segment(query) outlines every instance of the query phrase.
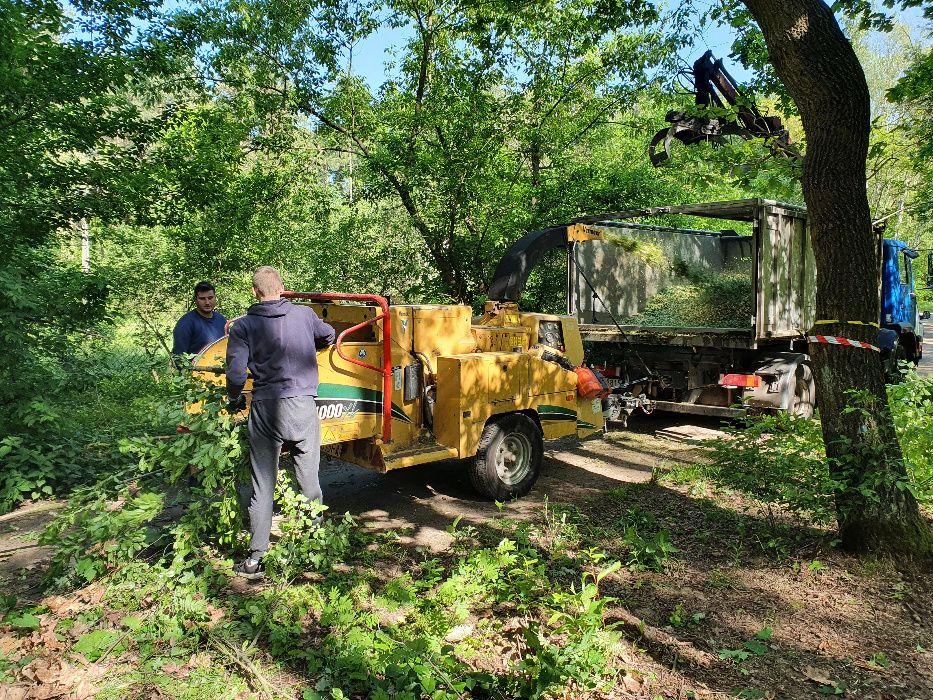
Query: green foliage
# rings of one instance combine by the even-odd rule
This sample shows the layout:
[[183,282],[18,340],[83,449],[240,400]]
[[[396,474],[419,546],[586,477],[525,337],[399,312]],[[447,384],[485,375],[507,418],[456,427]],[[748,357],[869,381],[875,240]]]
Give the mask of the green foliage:
[[913,491],[918,500],[927,504],[933,503],[933,431],[930,426],[933,425],[933,378],[923,377],[912,371],[905,374],[901,383],[887,386],[889,401],[898,437],[914,487]]
[[[467,692],[499,696],[541,698],[568,686],[583,689],[598,687],[607,680],[607,662],[619,635],[603,622],[605,607],[614,601],[599,595],[599,582],[619,568],[618,562],[593,573],[584,574],[578,586],[556,589],[536,550],[505,538],[494,548],[481,548],[465,553],[446,571],[431,560],[424,561],[417,575],[402,574],[373,591],[359,577],[346,582],[326,581],[319,586],[291,586],[244,599],[240,617],[246,624],[241,633],[268,639],[274,655],[300,663],[318,680],[308,697],[325,697],[336,691],[348,696],[365,695],[376,698],[456,698]],[[479,630],[465,638],[453,636],[464,620],[489,606],[519,599],[535,618],[521,630],[523,653],[507,673],[499,676],[473,670],[463,660],[466,650],[495,636],[494,630]],[[308,646],[294,643],[304,632],[304,619],[313,610],[320,628],[318,643]],[[393,601],[394,616],[387,620],[380,617],[380,606]]]
[[279,504],[282,520],[280,528],[281,535],[263,558],[264,569],[279,583],[289,583],[306,571],[327,571],[342,560],[350,548],[354,522],[348,513],[336,521],[322,519],[327,506],[307,500],[296,488],[293,480],[285,470],[279,470],[275,501]]
[[[60,586],[79,581],[89,582],[158,544],[174,553],[173,565],[179,572],[185,569],[207,539],[226,547],[238,543],[242,519],[235,488],[242,480],[241,427],[225,412],[226,394],[214,385],[206,386],[182,373],[169,380],[174,388],[159,405],[164,415],[159,420],[186,426],[186,431],[166,439],[162,437],[123,439],[120,450],[139,461],[72,495],[68,508],[56,518],[41,538],[44,543],[57,546],[47,578]],[[176,522],[169,518],[156,519],[167,505],[184,512]],[[190,414],[186,408],[200,403],[200,412]]]
[[95,630],[82,636],[73,647],[74,651],[84,655],[88,660],[93,662],[97,660],[106,653],[114,650],[123,637],[122,633],[106,630]]
[[661,530],[656,533],[647,535],[639,533],[637,527],[630,527],[625,530],[623,542],[628,548],[628,566],[635,570],[646,570],[663,571],[670,555],[679,551],[670,541],[670,536],[667,530]]
[[881,669],[886,669],[892,664],[891,660],[882,652],[876,652],[869,658],[867,663],[876,668]]
[[96,274],[84,274],[60,259],[52,247],[45,245],[32,249],[14,244],[6,250],[0,265],[0,339],[5,350],[0,359],[0,374],[7,378],[0,386],[0,401],[14,409],[10,414],[0,419],[0,424],[16,429],[21,428],[12,421],[24,401],[48,389],[50,379],[65,380],[67,362],[84,335],[105,316],[107,289],[104,278]]
[[[140,108],[130,97],[130,84],[146,75],[146,62],[134,42],[141,37],[130,29],[137,18],[150,13],[148,2],[129,2],[110,6],[98,13],[88,6],[68,7],[50,0],[29,3],[5,0],[0,5],[0,47],[4,60],[0,61],[0,91],[5,96],[0,111],[0,215],[0,231],[8,247],[42,244],[52,233],[90,215],[113,215],[125,206],[123,183],[131,179],[146,136],[146,125]],[[99,41],[87,41],[81,34],[103,31]],[[4,257],[0,270],[9,270],[10,259]]]
[[[437,275],[426,282],[424,293],[434,298],[478,302],[502,248],[522,231],[578,213],[586,204],[576,194],[597,189],[604,178],[582,178],[576,167],[581,155],[607,136],[603,126],[635,93],[647,66],[662,62],[674,40],[658,31],[659,12],[649,4],[595,12],[587,3],[570,3],[517,14],[507,6],[431,8],[427,18],[404,4],[388,4],[392,24],[409,32],[398,51],[398,62],[387,67],[383,85],[370,87],[343,66],[344,50],[377,29],[379,15],[370,3],[337,3],[327,9],[326,31],[317,31],[319,8],[301,4],[285,7],[259,0],[237,9],[223,8],[210,12],[195,8],[177,15],[169,32],[182,27],[230,94],[230,104],[247,105],[264,130],[275,124],[311,121],[323,146],[335,154],[328,164],[331,177],[354,209],[361,202],[391,202],[402,211],[402,222]],[[607,197],[625,196],[617,189],[603,191]]]
[[507,685],[511,695],[526,698],[540,698],[571,683],[577,689],[593,689],[605,682],[607,660],[621,635],[614,630],[615,625],[605,625],[603,621],[606,606],[613,603],[615,599],[599,596],[599,582],[620,568],[620,562],[614,562],[594,575],[588,572],[582,576],[579,591],[574,585],[569,592],[556,592],[552,597],[556,609],[548,620],[548,625],[555,625],[550,631],[551,635],[561,635],[564,643],[557,645],[547,640],[539,623],[532,622],[522,632],[529,651],[515,667],[516,674]]
[[[865,483],[847,483],[844,476],[852,471],[841,463],[835,477],[830,475],[819,421],[803,420],[784,414],[749,417],[741,426],[725,428],[730,439],[706,443],[713,459],[705,475],[721,484],[751,495],[767,506],[776,506],[805,520],[824,525],[836,520],[838,513],[834,497],[848,489],[856,489],[869,499],[882,484],[870,480],[878,475],[868,474]],[[930,458],[932,445],[929,427],[933,411],[933,381],[908,371],[902,384],[888,385],[889,400],[897,435],[905,458],[909,481],[899,486],[910,490],[921,503],[933,503],[933,465]],[[873,421],[873,412],[863,406],[858,397],[852,396],[846,413],[862,412],[868,422]]]
[[773,632],[771,628],[765,627],[757,633],[753,638],[746,641],[741,649],[723,649],[719,650],[719,657],[724,660],[730,660],[740,663],[748,659],[753,656],[764,656],[770,650],[766,642],[771,639]]
[[18,630],[34,630],[40,628],[40,619],[34,615],[28,612],[23,612],[23,613],[5,618],[4,622],[9,625]]
[[727,427],[728,439],[706,443],[712,457],[711,477],[730,488],[745,492],[765,504],[778,506],[817,523],[829,523],[835,519],[834,495],[841,486],[830,477],[827,467],[820,426],[817,421],[800,419],[788,414],[781,414],[749,417],[739,427]]
[[668,619],[670,624],[675,628],[684,626],[688,621],[688,619],[697,624],[705,617],[705,613],[697,613],[692,616],[692,618],[688,618],[685,603],[679,602],[671,613]]
[[164,503],[163,494],[141,491],[136,487],[127,487],[120,492],[116,500],[108,500],[106,496],[86,497],[76,496],[66,510],[55,519],[40,538],[40,543],[54,546],[56,550],[45,577],[59,586],[91,582],[109,570],[128,562],[157,539],[157,532],[151,523],[162,511]]
[[226,391],[218,385],[206,385],[181,372],[171,379],[175,388],[174,400],[167,400],[160,409],[177,425],[182,426],[182,432],[172,439],[141,439],[124,441],[120,449],[139,458],[138,469],[141,475],[156,474],[170,486],[186,484],[184,497],[186,512],[172,529],[175,564],[181,566],[209,538],[226,547],[237,544],[242,524],[242,514],[237,498],[237,486],[246,481],[246,426],[226,412]]
[[68,466],[71,461],[64,445],[59,445],[36,447],[28,445],[22,436],[6,436],[0,442],[0,512],[7,512],[23,501],[53,496],[56,488],[67,484]]
[[622,543],[627,549],[627,565],[633,570],[642,570],[663,571],[670,556],[680,550],[671,542],[669,531],[658,527],[657,520],[653,514],[636,508],[630,508],[619,522],[618,527],[623,532]]

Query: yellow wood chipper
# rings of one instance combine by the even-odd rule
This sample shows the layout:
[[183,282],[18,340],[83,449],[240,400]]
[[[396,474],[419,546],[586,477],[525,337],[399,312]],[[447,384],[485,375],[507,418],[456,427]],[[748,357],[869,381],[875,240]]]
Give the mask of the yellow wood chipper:
[[[336,344],[318,353],[320,383],[317,400],[325,454],[381,472],[447,459],[472,458],[469,469],[472,483],[482,495],[500,500],[526,495],[538,478],[543,455],[543,440],[575,435],[583,437],[604,429],[601,397],[604,387],[590,370],[583,368],[583,347],[576,319],[570,317],[518,312],[517,304],[489,302],[482,317],[472,320],[470,307],[454,305],[392,305],[377,295],[286,293],[282,296],[309,306],[338,332]],[[195,374],[211,382],[223,382],[226,336],[206,347],[194,362]]]

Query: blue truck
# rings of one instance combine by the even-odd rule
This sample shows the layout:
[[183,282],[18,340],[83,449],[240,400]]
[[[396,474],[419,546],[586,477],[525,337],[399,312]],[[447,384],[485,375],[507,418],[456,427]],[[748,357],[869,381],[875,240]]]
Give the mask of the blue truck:
[[[929,312],[921,313],[917,301],[917,272],[914,267],[914,261],[920,257],[920,252],[901,241],[892,239],[883,239],[881,249],[881,314],[878,344],[882,351],[882,358],[889,381],[896,381],[899,377],[899,363],[903,361],[918,363],[923,355],[923,318],[928,318]],[[925,286],[933,286],[933,253],[929,253],[926,260],[927,270]]]

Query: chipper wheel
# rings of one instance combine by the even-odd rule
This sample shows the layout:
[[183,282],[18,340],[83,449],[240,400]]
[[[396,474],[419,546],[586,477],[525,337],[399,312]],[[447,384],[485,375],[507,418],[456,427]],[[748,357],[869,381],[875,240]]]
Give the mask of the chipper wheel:
[[529,492],[539,476],[543,455],[543,436],[537,425],[526,415],[515,413],[491,419],[485,427],[479,443],[476,456],[470,467],[470,478],[474,487],[481,495],[500,501],[521,497]]

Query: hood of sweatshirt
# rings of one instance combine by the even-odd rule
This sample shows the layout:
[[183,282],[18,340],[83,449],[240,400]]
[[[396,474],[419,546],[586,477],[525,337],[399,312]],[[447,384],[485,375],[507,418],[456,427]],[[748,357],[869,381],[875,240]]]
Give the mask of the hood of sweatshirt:
[[260,302],[249,307],[247,314],[250,315],[271,318],[284,316],[289,313],[293,307],[289,299],[279,299]]

